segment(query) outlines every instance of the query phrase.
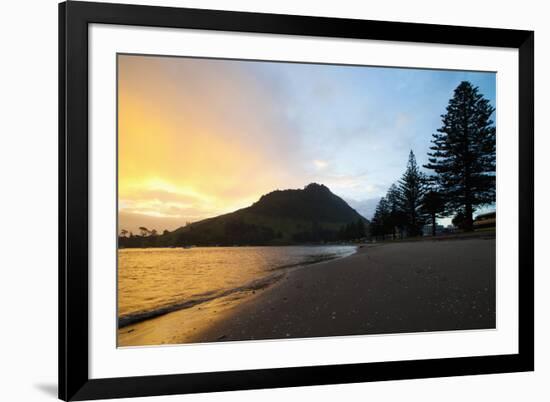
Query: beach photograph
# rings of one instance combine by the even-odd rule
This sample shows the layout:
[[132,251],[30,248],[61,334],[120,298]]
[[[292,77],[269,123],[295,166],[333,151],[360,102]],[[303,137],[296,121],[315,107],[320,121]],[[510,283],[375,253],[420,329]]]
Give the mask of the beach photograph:
[[495,330],[496,326],[496,76],[495,72],[206,58],[131,54],[117,54],[117,78],[117,347],[128,347],[326,337],[382,335],[444,331]]

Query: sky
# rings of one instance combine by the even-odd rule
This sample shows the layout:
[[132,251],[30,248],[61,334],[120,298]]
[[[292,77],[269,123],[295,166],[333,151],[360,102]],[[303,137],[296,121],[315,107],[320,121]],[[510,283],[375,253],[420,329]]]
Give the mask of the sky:
[[415,153],[419,166],[426,162],[432,135],[441,125],[441,116],[456,87],[464,80],[471,81],[495,107],[496,77],[495,73],[291,63],[128,55],[118,55],[118,163],[119,227],[137,233],[139,225],[159,231],[175,229],[185,224],[249,206],[264,194],[277,189],[302,188],[312,182],[324,184],[364,216],[370,219],[378,201],[405,170],[410,149]]

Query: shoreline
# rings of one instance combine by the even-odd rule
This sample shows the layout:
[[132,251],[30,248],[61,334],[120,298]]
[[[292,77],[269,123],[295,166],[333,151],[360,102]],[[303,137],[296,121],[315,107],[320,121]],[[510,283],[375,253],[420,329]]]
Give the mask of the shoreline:
[[434,237],[430,235],[414,237],[406,237],[402,239],[392,239],[360,241],[316,243],[296,243],[258,244],[242,245],[238,244],[226,245],[200,245],[178,246],[156,246],[138,247],[118,246],[118,250],[133,249],[181,249],[198,248],[233,247],[239,248],[244,247],[307,247],[330,246],[365,246],[384,243],[405,242],[434,241],[447,240],[459,240],[475,238],[494,238],[497,232],[493,227],[485,230],[476,230],[472,232],[460,232],[444,234],[439,234]]
[[[277,282],[265,288],[240,295],[240,301],[219,299],[186,310],[173,312],[119,330],[119,346],[128,346],[268,339],[294,338],[470,329],[495,328],[495,240],[488,238],[461,238],[459,242],[433,239],[420,242],[381,242],[358,246],[355,254],[331,260],[287,270]],[[121,334],[125,330],[131,330],[126,334]]]
[[319,273],[308,270],[297,271],[280,284],[267,290],[255,302],[245,304],[232,315],[212,326],[196,338],[195,342],[209,342],[217,340],[250,340],[395,333],[443,331],[448,330],[491,329],[496,327],[495,296],[495,254],[494,239],[461,239],[461,242],[441,241],[414,243],[390,243],[369,246],[362,252],[341,260],[341,265],[327,263]]
[[[195,342],[189,339],[189,333],[203,330],[212,322],[220,319],[229,311],[233,311],[242,304],[250,301],[262,292],[277,285],[283,279],[294,271],[347,258],[358,253],[360,249],[366,246],[363,244],[356,244],[352,254],[325,259],[321,259],[311,262],[305,261],[291,265],[281,266],[271,269],[269,274],[251,281],[236,288],[222,291],[214,296],[187,300],[172,306],[159,307],[156,311],[148,311],[131,314],[136,317],[126,316],[118,317],[117,338],[117,347],[143,346],[168,343],[173,344]],[[181,324],[179,328],[174,328],[171,321],[177,321]],[[210,311],[207,317],[204,317],[204,310]],[[172,342],[165,342],[165,338],[169,338]],[[124,325],[119,325],[122,319]]]
[[228,296],[234,293],[261,290],[277,283],[285,275],[295,270],[322,263],[345,258],[357,253],[364,245],[350,246],[356,248],[352,253],[345,255],[319,255],[315,260],[305,260],[301,262],[287,265],[276,266],[265,272],[272,272],[262,277],[256,278],[235,288],[217,291],[207,292],[208,296],[201,294],[194,296],[188,300],[183,300],[176,304],[160,306],[152,310],[139,311],[124,315],[118,317],[118,329],[122,329],[131,325],[135,324],[177,311],[187,309],[203,303]]
[[288,243],[272,244],[268,244],[232,245],[222,245],[218,244],[214,245],[201,245],[179,246],[158,246],[136,247],[118,246],[118,250],[135,249],[181,249],[204,248],[239,248],[272,247],[309,247],[332,246],[357,246],[367,244],[366,242],[362,242],[358,241],[359,242],[337,243]]

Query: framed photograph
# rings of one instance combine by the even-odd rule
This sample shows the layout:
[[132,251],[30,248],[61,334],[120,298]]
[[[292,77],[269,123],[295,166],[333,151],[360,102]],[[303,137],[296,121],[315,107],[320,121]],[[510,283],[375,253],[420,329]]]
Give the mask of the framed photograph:
[[528,31],[112,4],[70,1],[59,5],[59,397],[65,401],[526,371],[534,370],[534,163],[534,32]]

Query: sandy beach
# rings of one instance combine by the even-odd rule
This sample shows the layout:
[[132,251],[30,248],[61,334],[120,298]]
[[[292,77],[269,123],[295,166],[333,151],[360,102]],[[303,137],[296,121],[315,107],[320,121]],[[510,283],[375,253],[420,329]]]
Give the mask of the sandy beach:
[[447,240],[387,243],[364,246],[351,256],[290,271],[272,286],[249,292],[241,303],[229,303],[221,298],[193,309],[211,309],[208,320],[194,320],[188,309],[184,315],[178,311],[119,330],[119,346],[177,343],[270,339],[453,330],[495,328],[495,238],[474,238]]

